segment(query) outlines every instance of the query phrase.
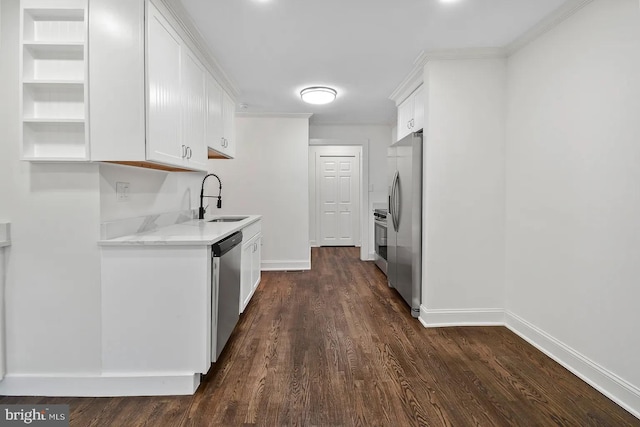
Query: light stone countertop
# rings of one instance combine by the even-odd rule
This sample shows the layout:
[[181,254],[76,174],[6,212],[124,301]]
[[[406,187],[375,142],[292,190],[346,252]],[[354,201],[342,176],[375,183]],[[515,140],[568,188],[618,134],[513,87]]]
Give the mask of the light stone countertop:
[[[99,240],[98,245],[103,246],[157,245],[211,245],[261,219],[261,215],[218,215],[208,217],[203,220],[194,219],[160,228],[155,230],[127,235],[115,238]],[[246,217],[246,219],[234,222],[209,222],[219,217]]]

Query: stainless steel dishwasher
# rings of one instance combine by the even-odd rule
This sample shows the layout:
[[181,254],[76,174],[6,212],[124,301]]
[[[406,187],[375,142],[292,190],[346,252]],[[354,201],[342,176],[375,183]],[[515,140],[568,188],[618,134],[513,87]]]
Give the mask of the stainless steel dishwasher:
[[239,317],[240,284],[241,276],[241,252],[242,232],[238,232],[212,245],[212,342],[211,361],[215,362],[220,355],[238,321]]

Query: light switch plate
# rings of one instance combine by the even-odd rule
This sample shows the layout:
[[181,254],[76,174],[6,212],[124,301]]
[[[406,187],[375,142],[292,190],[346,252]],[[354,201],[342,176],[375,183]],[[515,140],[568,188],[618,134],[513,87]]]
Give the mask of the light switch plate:
[[129,201],[130,199],[130,183],[126,182],[116,182],[116,196],[118,201],[120,202]]

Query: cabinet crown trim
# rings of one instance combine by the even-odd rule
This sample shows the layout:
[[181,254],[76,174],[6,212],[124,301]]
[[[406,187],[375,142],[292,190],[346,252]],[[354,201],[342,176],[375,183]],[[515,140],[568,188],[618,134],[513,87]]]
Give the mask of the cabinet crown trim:
[[201,60],[205,61],[205,65],[225,91],[235,100],[238,96],[240,92],[239,88],[223,69],[207,46],[206,42],[193,20],[184,7],[180,2],[169,0],[154,0],[153,4],[160,5],[170,13],[172,18],[178,23],[188,40],[196,49],[199,54]]

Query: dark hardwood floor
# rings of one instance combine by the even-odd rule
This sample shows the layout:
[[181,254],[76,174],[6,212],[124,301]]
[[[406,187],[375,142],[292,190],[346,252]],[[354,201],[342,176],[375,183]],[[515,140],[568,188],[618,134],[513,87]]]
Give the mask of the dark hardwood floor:
[[1,398],[0,403],[69,403],[71,410],[71,426],[232,426],[251,425],[274,426],[554,426],[640,426],[640,421],[505,328],[489,327],[426,329],[409,315],[409,309],[395,292],[387,286],[385,276],[371,263],[359,262],[357,248],[321,248],[312,251],[313,270],[309,272],[264,272],[261,284],[235,330],[227,347],[194,396],[144,398]]

